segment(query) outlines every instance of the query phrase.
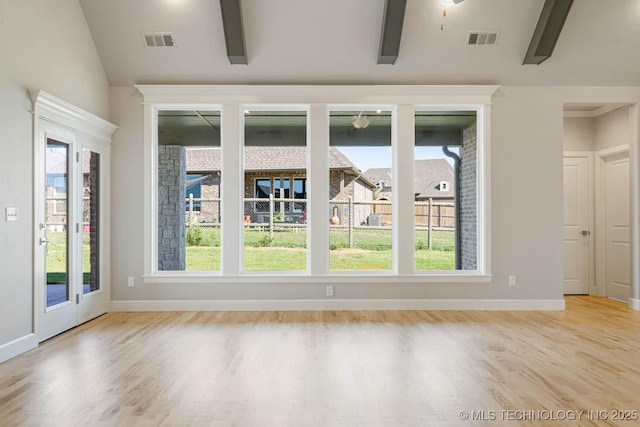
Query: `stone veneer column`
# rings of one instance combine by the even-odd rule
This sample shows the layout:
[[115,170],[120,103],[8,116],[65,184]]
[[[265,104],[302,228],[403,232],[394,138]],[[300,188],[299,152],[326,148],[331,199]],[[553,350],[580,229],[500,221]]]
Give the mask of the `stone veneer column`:
[[461,270],[473,270],[477,269],[477,205],[476,201],[477,185],[477,148],[476,125],[463,130],[463,141],[461,151],[460,176],[460,193],[459,197],[461,221],[461,246],[459,249],[461,252]]
[[175,145],[159,145],[158,150],[158,263],[158,271],[181,271],[186,269],[185,238],[185,203],[186,181],[186,152],[184,147]]

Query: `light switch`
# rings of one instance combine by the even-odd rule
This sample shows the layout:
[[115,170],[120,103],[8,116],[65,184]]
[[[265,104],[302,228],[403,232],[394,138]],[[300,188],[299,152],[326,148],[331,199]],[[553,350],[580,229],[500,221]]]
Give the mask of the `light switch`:
[[8,222],[13,222],[18,221],[18,208],[16,207],[6,207],[5,212],[5,220]]

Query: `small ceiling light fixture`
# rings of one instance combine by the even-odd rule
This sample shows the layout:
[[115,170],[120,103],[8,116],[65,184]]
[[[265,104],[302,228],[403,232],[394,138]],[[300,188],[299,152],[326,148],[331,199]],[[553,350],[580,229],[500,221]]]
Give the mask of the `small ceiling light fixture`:
[[368,119],[364,114],[363,116],[363,112],[360,112],[357,116],[353,116],[353,119],[352,124],[355,129],[365,129],[370,123]]

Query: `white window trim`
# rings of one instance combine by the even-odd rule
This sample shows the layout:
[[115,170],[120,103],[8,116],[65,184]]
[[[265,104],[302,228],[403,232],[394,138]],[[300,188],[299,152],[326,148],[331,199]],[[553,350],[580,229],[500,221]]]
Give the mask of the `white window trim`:
[[[137,89],[143,94],[145,106],[145,200],[145,281],[151,283],[296,283],[486,283],[491,281],[490,235],[490,115],[491,97],[499,86],[220,86],[136,85]],[[394,180],[399,183],[413,179],[413,170],[414,114],[416,110],[477,110],[478,160],[477,194],[478,224],[478,271],[452,271],[414,272],[412,235],[406,231],[413,221],[406,221],[412,211],[399,201],[414,200],[411,185],[397,185],[399,191],[394,192],[394,223],[404,224],[393,229],[394,266],[391,272],[330,272],[328,268],[328,222],[324,221],[326,205],[322,200],[328,199],[328,177],[329,111],[356,105],[360,109],[380,106],[384,109],[393,108],[392,134],[394,154]],[[225,201],[222,205],[223,222],[222,237],[223,252],[221,272],[158,272],[156,252],[157,243],[155,214],[157,115],[158,109],[221,111],[221,133],[223,165],[242,165],[244,110],[307,109],[307,141],[315,141],[309,145],[307,182],[313,184],[307,190],[308,206],[308,267],[306,272],[242,273],[242,224],[237,214],[243,203],[243,196],[238,193],[244,180],[243,167],[225,167],[221,196]]]

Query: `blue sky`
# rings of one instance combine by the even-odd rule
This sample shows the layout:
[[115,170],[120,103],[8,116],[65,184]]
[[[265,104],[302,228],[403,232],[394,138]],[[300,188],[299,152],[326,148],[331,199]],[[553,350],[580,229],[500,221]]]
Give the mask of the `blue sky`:
[[[351,146],[347,147],[336,147],[346,156],[363,172],[371,168],[390,168],[392,164],[391,146],[381,147],[356,147]],[[416,147],[415,152],[415,159],[430,159],[445,158],[453,164],[453,160],[444,155],[440,147]],[[458,149],[452,149],[455,153]]]

